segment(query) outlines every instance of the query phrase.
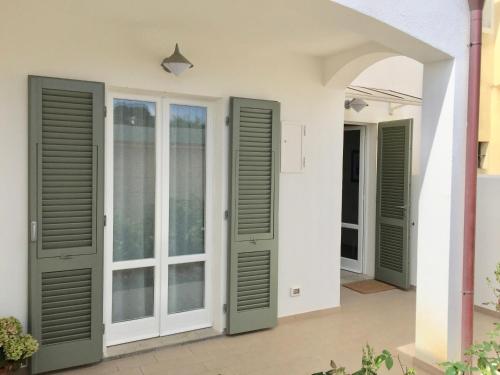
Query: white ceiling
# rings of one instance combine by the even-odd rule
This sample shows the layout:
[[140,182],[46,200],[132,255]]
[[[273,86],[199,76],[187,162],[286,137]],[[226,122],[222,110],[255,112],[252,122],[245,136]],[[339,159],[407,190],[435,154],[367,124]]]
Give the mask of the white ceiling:
[[367,42],[366,38],[352,31],[347,31],[340,26],[333,6],[331,0],[105,0],[32,0],[23,2],[15,1],[8,6],[23,7],[30,12],[48,12],[51,8],[64,18],[85,17],[91,23],[103,23],[134,30],[138,33],[155,31],[169,40],[173,38],[181,42],[193,40],[202,40],[208,43],[224,43],[229,46],[233,44],[258,46],[268,49],[283,49],[297,53],[315,56],[325,56]]
[[124,22],[129,22],[137,27],[154,27],[167,33],[173,32],[187,38],[198,37],[213,40],[247,44],[258,44],[273,48],[283,48],[300,53],[319,56],[325,55],[366,42],[365,38],[355,33],[341,29],[336,21],[333,5],[330,0],[159,0],[107,0],[101,2],[101,10],[104,6],[106,16]]

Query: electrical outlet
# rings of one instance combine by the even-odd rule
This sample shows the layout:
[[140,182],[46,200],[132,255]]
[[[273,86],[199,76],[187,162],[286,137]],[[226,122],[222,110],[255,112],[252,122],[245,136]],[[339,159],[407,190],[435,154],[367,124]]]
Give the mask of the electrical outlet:
[[293,297],[297,297],[301,295],[301,288],[299,287],[294,287],[290,288],[290,296]]

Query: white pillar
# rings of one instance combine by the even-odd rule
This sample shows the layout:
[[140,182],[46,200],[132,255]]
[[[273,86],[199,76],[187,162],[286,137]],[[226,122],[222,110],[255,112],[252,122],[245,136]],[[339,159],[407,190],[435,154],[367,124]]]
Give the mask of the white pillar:
[[459,359],[461,354],[460,342],[461,328],[461,293],[463,226],[464,165],[467,89],[464,79],[466,69],[465,58],[424,64],[424,74],[421,145],[421,188],[419,200],[418,231],[418,253],[416,327],[416,336],[415,345],[417,358],[433,364],[446,360]]

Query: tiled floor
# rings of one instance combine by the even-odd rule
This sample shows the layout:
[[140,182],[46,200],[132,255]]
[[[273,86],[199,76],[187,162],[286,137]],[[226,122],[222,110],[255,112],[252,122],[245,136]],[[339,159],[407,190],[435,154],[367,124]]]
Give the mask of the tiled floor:
[[[360,365],[361,349],[364,344],[369,343],[379,350],[386,348],[396,354],[396,348],[414,341],[415,292],[395,290],[369,295],[362,295],[341,287],[342,308],[300,316],[282,319],[275,329],[229,337],[224,336],[193,343],[164,348],[123,358],[107,360],[97,365],[75,369],[66,373],[72,375],[102,375],[106,374],[123,375],[260,375],[304,375],[328,368],[331,359],[353,371]],[[477,332],[484,332],[491,327],[494,318],[484,315],[478,315]],[[422,375],[426,372],[420,370],[417,375]]]

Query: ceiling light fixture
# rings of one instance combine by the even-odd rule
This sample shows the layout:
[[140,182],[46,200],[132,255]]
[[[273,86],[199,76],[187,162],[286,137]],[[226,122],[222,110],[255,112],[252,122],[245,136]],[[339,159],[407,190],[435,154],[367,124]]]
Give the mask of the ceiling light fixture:
[[172,55],[164,59],[161,64],[164,70],[177,76],[181,74],[186,70],[193,67],[193,64],[188,60],[181,54],[177,42],[174,51]]
[[349,99],[345,100],[345,104],[344,105],[345,109],[353,109],[358,113],[366,107],[368,106],[368,103],[362,99],[358,98],[354,98],[350,100]]

